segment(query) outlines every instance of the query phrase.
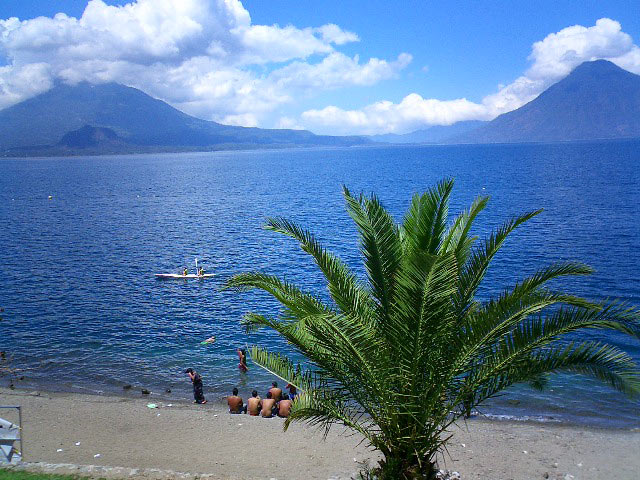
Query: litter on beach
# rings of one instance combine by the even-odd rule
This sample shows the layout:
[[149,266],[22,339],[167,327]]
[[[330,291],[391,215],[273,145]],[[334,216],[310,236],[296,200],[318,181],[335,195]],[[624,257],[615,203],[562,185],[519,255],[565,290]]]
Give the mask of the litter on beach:
[[77,442],[76,441],[75,446],[80,446],[81,444],[81,442]]
[[149,403],[148,405],[147,403],[147,407],[151,409],[154,409],[158,408],[157,404],[153,403]]
[[99,454],[95,454],[94,457],[94,458],[98,458],[101,457],[101,454],[97,453]]

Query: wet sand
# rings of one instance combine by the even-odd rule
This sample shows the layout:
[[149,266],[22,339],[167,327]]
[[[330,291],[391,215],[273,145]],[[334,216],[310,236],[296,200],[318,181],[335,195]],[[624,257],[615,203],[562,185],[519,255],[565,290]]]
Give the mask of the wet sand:
[[[360,442],[360,437],[349,434],[339,427],[334,427],[325,441],[321,431],[297,423],[284,433],[281,418],[267,419],[226,413],[222,399],[209,399],[210,403],[204,406],[160,400],[149,397],[138,399],[0,389],[0,405],[23,405],[25,461],[61,464],[98,465],[212,474],[214,479],[306,479],[347,478],[358,471],[360,462],[368,461],[374,464],[377,457]],[[640,431],[604,430],[549,424],[474,420],[454,428],[448,452],[440,461],[440,467],[460,472],[463,479],[608,479],[640,479]],[[160,408],[147,408],[148,403],[156,403]]]

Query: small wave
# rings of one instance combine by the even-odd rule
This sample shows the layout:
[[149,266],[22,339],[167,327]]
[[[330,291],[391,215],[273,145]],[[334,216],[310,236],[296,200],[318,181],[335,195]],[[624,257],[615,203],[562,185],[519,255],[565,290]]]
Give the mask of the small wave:
[[550,423],[562,423],[562,420],[556,417],[547,416],[539,415],[525,415],[521,416],[504,414],[494,414],[486,413],[484,414],[477,414],[472,416],[476,416],[480,418],[484,418],[492,420],[509,421],[531,422]]

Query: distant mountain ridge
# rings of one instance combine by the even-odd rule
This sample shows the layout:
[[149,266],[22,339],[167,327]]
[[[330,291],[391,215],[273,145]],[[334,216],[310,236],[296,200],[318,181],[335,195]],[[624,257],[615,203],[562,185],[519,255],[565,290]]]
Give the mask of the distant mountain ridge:
[[579,65],[566,77],[550,87],[535,99],[516,110],[503,114],[476,129],[448,139],[448,143],[510,143],[533,142],[559,142],[600,139],[640,138],[640,76],[629,72],[606,60],[597,60]]
[[113,152],[137,152],[167,150],[174,151],[181,150],[329,145],[344,146],[370,143],[366,138],[354,136],[348,137],[321,136],[302,130],[273,130],[232,126],[225,125],[192,117],[134,88],[112,83],[96,85],[81,83],[74,86],[59,84],[47,92],[0,111],[0,152],[7,154],[64,154],[83,153],[89,147],[90,153]]
[[346,137],[318,135],[302,130],[275,130],[230,126],[192,117],[137,89],[113,83],[97,85],[83,83],[73,86],[59,84],[47,92],[0,111],[0,155],[58,155],[207,150],[250,148],[271,148],[305,146],[346,146],[378,143],[496,143],[559,142],[604,139],[640,138],[640,77],[604,60],[597,60],[579,65],[566,77],[520,108],[499,116],[490,122],[459,122],[450,126],[435,126],[403,135],[386,134],[367,138],[359,136]]
[[415,131],[405,134],[389,134],[373,135],[369,137],[373,141],[385,143],[406,144],[439,143],[445,142],[450,138],[470,131],[486,123],[487,122],[474,120],[472,121],[462,121],[446,126],[437,125]]

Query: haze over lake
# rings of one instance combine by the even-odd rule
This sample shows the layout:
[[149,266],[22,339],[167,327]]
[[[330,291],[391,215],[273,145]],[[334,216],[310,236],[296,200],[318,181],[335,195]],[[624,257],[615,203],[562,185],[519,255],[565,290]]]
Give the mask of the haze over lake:
[[[3,233],[0,251],[0,306],[5,307],[0,333],[19,365],[28,365],[25,384],[68,390],[120,392],[126,383],[160,392],[171,387],[173,395],[188,398],[189,385],[181,371],[192,365],[204,375],[205,390],[218,397],[237,384],[263,391],[273,378],[254,365],[245,377],[238,372],[235,348],[252,342],[286,350],[280,339],[265,333],[246,335],[238,322],[249,309],[277,312],[275,304],[263,295],[221,292],[218,287],[232,274],[253,269],[281,275],[316,292],[323,292],[322,278],[293,241],[261,229],[265,217],[283,215],[306,226],[362,275],[354,228],[344,208],[340,187],[345,184],[354,192],[375,192],[400,221],[413,193],[421,193],[445,177],[456,177],[451,215],[467,207],[477,195],[491,195],[490,205],[477,223],[481,237],[511,216],[542,207],[546,211],[517,231],[495,261],[481,296],[495,295],[539,267],[556,260],[580,260],[596,268],[595,275],[562,283],[566,290],[597,300],[613,296],[640,305],[640,260],[635,247],[640,231],[640,140],[575,144],[360,148],[0,160],[0,223]],[[521,386],[485,407],[484,413],[622,427],[640,426],[640,405],[595,382],[573,375],[553,379],[550,389],[542,394]],[[194,258],[204,259],[207,271],[217,274],[213,281],[157,281],[153,273],[177,272],[184,266],[194,269]],[[640,362],[640,349],[625,338],[593,331],[587,335],[622,346]],[[201,347],[200,342],[215,334],[216,344]]]

